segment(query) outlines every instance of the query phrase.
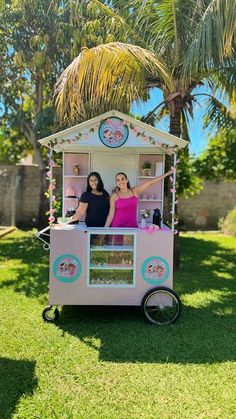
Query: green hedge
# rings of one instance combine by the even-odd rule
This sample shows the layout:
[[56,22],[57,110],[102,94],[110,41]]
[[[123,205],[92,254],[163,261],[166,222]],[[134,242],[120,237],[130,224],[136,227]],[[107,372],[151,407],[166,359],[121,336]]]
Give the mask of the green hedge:
[[229,235],[236,236],[236,208],[232,209],[223,220],[223,217],[219,222],[219,226],[220,228],[224,233]]

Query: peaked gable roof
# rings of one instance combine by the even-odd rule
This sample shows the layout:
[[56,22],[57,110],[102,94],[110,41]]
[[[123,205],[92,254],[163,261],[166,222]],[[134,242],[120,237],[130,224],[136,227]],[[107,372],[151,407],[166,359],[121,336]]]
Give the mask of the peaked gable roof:
[[98,129],[100,123],[108,118],[114,117],[119,118],[125,122],[132,132],[133,137],[137,138],[135,143],[134,139],[132,144],[127,144],[122,147],[128,146],[139,147],[142,141],[147,148],[147,142],[149,147],[154,147],[159,146],[165,151],[172,150],[173,148],[178,149],[186,147],[188,142],[171,134],[167,133],[125,114],[115,110],[111,110],[101,115],[61,131],[39,140],[39,143],[48,147],[53,146],[56,151],[62,151],[64,148],[63,144],[79,144],[82,146],[91,145],[89,146],[98,145],[93,143],[88,144],[88,136],[94,134]]

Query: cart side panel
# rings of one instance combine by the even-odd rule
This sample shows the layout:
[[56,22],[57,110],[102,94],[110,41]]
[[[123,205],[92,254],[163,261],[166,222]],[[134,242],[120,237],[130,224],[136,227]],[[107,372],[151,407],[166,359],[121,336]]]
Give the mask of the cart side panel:
[[142,297],[148,289],[158,286],[165,286],[173,289],[173,234],[171,230],[165,229],[154,232],[150,232],[147,230],[139,230],[138,235],[136,257],[137,262],[136,269],[137,287]]
[[[135,271],[135,279],[134,286],[130,288],[119,286],[100,286],[100,287],[88,285],[88,241],[88,233],[78,230],[68,231],[52,230],[51,251],[50,282],[49,303],[52,305],[127,305],[136,306],[140,305],[144,295],[148,290],[154,286],[162,285],[172,288],[173,282],[173,276],[172,272],[173,266],[173,233],[169,230],[155,232],[151,234],[141,230],[136,230]],[[77,266],[77,272],[72,274],[72,278],[63,277],[63,268],[64,270],[71,261],[73,265],[80,262],[81,266]]]
[[52,229],[51,234],[50,259],[50,273],[49,296],[49,305],[71,305],[78,304],[81,284],[86,284],[87,270],[87,235],[85,231],[80,231],[76,230],[70,231]]

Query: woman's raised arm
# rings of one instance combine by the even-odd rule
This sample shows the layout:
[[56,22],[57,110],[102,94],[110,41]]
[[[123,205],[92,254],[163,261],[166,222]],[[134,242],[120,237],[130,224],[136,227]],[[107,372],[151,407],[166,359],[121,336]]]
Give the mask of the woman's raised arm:
[[169,170],[169,171],[162,175],[148,181],[133,188],[133,191],[139,194],[143,192],[151,186],[156,183],[157,183],[162,180],[166,177],[170,176],[173,172],[173,170]]

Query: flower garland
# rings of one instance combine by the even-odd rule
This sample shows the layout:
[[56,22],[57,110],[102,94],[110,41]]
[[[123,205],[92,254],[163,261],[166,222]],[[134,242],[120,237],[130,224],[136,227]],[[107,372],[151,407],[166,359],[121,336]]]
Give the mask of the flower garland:
[[178,234],[178,231],[176,227],[178,224],[178,217],[175,213],[175,207],[178,202],[178,201],[176,198],[176,174],[177,166],[179,162],[179,160],[177,160],[177,155],[178,154],[174,153],[174,166],[172,167],[171,168],[173,172],[173,176],[170,176],[170,180],[172,184],[172,188],[170,190],[172,194],[172,208],[170,212],[172,217],[172,230],[174,234]]
[[[125,120],[123,120],[122,124],[128,128],[135,134],[136,138],[141,138],[146,142],[147,142],[153,146],[157,146],[157,147],[162,149],[165,153],[172,154],[175,152],[178,147],[177,145],[173,146],[169,146],[166,144],[155,141],[153,137],[145,134],[145,131],[142,131],[132,123]],[[65,147],[63,147],[67,144],[77,144],[84,138],[89,137],[89,134],[94,133],[96,129],[98,129],[101,123],[103,123],[105,120],[101,120],[100,122],[95,124],[86,131],[82,132],[77,132],[77,134],[73,137],[75,138],[65,139],[61,139],[55,138],[51,140],[51,144],[54,148],[55,144],[57,146],[59,150],[63,151]],[[109,122],[109,118],[105,121]]]
[[49,169],[46,174],[47,176],[46,178],[49,183],[47,191],[45,192],[45,196],[50,199],[49,200],[49,211],[47,211],[46,215],[48,216],[48,220],[50,225],[54,223],[55,219],[54,215],[56,210],[55,208],[57,204],[56,198],[54,194],[54,191],[56,187],[56,180],[53,176],[53,167],[55,167],[56,166],[52,158],[52,146],[50,146],[49,161]]

